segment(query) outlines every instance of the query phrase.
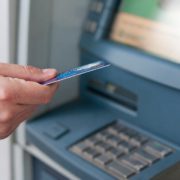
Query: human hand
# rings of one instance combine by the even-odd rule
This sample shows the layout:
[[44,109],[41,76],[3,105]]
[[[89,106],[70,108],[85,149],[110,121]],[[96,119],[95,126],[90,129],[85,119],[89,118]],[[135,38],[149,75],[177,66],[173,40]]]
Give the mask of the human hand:
[[25,120],[30,117],[40,104],[46,104],[50,102],[52,98],[58,87],[58,84],[49,85],[49,86],[40,85],[38,82],[42,82],[52,78],[57,74],[57,71],[53,69],[46,69],[42,70],[35,67],[29,66],[23,66],[12,64],[8,64],[0,63],[0,139],[6,138],[8,136],[14,131],[19,124]]

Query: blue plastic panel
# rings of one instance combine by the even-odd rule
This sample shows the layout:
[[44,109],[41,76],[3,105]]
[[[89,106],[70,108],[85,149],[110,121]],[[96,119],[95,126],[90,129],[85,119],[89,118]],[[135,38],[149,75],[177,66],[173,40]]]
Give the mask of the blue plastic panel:
[[40,161],[38,159],[34,158],[33,157],[32,163],[33,161],[33,180],[67,180],[69,179],[60,174],[56,172]]
[[87,35],[84,35],[81,41],[81,46],[82,50],[85,50],[97,57],[108,61],[116,66],[125,70],[131,73],[133,73],[147,79],[152,80],[157,83],[158,83],[180,90],[180,65],[166,61],[157,57],[146,54],[140,51],[130,47],[114,43],[109,40],[100,40],[98,41],[91,38]]
[[[99,60],[106,60],[113,64],[110,68],[88,74],[81,77],[81,101],[80,99],[56,110],[27,123],[27,140],[38,147],[57,162],[82,179],[105,179],[110,180],[114,179],[113,177],[77,156],[69,151],[69,147],[81,139],[119,118],[134,128],[137,129],[150,136],[174,147],[177,151],[172,155],[161,161],[131,179],[140,179],[147,180],[171,165],[180,160],[180,154],[179,150],[180,142],[180,120],[179,122],[180,112],[179,108],[180,102],[180,98],[179,94],[180,86],[180,74],[179,65],[168,62],[154,56],[149,55],[132,48],[111,42],[107,39],[96,39],[92,36],[84,34],[80,42],[81,52],[81,62],[84,64]],[[137,110],[133,111],[119,103],[114,102],[109,99],[97,94],[93,93],[88,90],[88,82],[93,79],[107,83],[109,82],[125,88],[133,93],[137,96]],[[67,133],[54,139],[47,136],[49,126],[58,123],[69,130]]]
[[[81,90],[81,94],[90,100],[94,100],[94,102],[100,104],[118,111],[118,112],[123,113],[121,117],[127,121],[155,134],[176,144],[180,145],[180,133],[179,126],[180,128],[180,123],[179,119],[180,115],[179,107],[180,101],[179,91],[175,89],[159,84],[128,72],[121,69],[116,66],[112,66],[103,70],[94,72],[86,76],[81,77],[81,81],[82,85]],[[102,97],[92,93],[87,90],[88,82],[93,79],[98,80],[104,82],[110,82],[119,86],[123,87],[137,95],[138,100],[138,104],[137,111],[133,112],[126,108]],[[82,54],[81,58],[83,63],[90,62],[98,59],[93,57],[93,56],[86,53]]]
[[[114,178],[98,168],[77,156],[69,151],[69,147],[81,139],[89,135],[95,131],[102,128],[106,125],[113,122],[117,118],[121,117],[121,113],[109,109],[103,106],[96,105],[90,102],[82,101],[78,101],[80,102],[75,102],[70,105],[67,105],[62,108],[58,109],[53,112],[49,113],[34,120],[35,121],[28,122],[27,127],[27,134],[28,142],[35,145],[48,155],[54,160],[77,176],[78,176],[82,179],[102,179],[113,180]],[[160,172],[164,169],[170,166],[176,162],[180,159],[180,153],[178,149],[177,152],[169,156],[163,160],[158,162],[153,166],[144,170],[145,171],[132,178],[135,179],[141,179],[146,180]],[[65,135],[56,140],[48,137],[45,133],[49,125],[54,123],[59,123],[63,125],[69,129],[69,132]],[[151,137],[157,138],[150,133],[143,131],[139,128],[132,125],[130,126]],[[165,141],[161,140],[163,142],[177,149],[179,148]]]

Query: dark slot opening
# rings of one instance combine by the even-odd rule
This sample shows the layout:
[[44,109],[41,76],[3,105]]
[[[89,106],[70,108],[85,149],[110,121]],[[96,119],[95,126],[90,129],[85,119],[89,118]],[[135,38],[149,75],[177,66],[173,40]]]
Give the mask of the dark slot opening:
[[[88,91],[96,95],[106,99],[124,107],[133,111],[137,111],[138,110],[137,103],[138,99],[136,95],[128,90],[122,87],[114,85],[115,84],[107,83],[103,83],[96,80],[91,80],[88,85]],[[111,86],[111,88],[108,87]]]

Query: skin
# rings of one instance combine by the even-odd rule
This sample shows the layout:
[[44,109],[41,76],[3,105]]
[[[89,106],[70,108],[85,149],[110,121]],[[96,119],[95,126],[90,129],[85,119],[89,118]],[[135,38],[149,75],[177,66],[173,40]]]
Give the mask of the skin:
[[30,118],[39,105],[49,103],[54,95],[58,87],[58,84],[49,85],[49,86],[40,85],[39,82],[43,82],[56,76],[57,72],[55,69],[40,69],[35,67],[29,66],[23,66],[11,64],[0,63],[0,139],[3,139],[7,137],[17,128],[20,123],[29,118]]

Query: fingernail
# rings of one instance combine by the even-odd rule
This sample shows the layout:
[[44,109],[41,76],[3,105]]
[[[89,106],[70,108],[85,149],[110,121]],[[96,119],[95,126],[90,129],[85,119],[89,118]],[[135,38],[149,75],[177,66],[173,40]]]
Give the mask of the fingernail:
[[43,73],[47,75],[55,75],[57,73],[56,69],[43,69]]

